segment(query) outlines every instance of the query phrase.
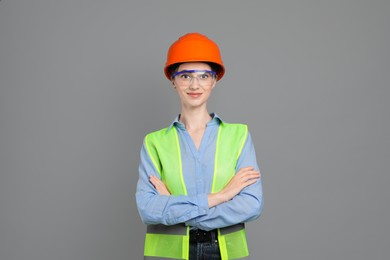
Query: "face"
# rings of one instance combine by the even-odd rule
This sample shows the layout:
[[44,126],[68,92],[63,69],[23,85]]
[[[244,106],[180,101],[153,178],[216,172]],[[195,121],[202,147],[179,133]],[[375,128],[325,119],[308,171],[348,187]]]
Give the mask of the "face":
[[[178,77],[185,77],[185,74],[178,75],[171,81],[175,87],[181,100],[182,106],[186,108],[195,108],[199,107],[206,106],[207,101],[212,91],[216,84],[215,77],[211,82],[206,84],[199,79],[196,78],[196,76],[203,77],[203,76],[196,73],[189,73],[189,75],[194,76],[190,84],[181,84]],[[211,70],[211,68],[208,64],[204,63],[197,62],[195,63],[183,63],[178,67],[177,72],[180,72],[186,70]]]

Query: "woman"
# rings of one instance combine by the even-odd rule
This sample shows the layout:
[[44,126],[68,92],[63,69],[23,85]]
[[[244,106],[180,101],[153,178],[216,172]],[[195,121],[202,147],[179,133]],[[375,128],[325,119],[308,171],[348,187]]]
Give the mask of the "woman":
[[225,123],[218,115],[207,111],[207,101],[216,84],[223,76],[225,71],[218,46],[210,39],[200,33],[189,33],[179,38],[169,49],[164,70],[166,76],[181,99],[181,112],[169,127],[146,135],[142,148],[136,197],[140,217],[147,226],[144,253],[146,259],[226,259],[243,258],[249,256],[246,239],[244,223],[258,218],[263,208],[262,186],[254,148],[246,125]]

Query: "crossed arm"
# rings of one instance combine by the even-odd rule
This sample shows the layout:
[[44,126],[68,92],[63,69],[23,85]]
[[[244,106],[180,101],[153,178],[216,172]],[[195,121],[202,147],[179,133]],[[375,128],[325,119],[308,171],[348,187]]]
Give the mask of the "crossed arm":
[[[226,202],[230,200],[238,194],[241,190],[250,185],[255,183],[261,176],[260,172],[255,170],[252,166],[248,166],[250,167],[245,167],[240,169],[234,176],[226,186],[220,191],[216,193],[211,193],[207,195],[208,203],[208,207],[211,208],[220,204]],[[152,175],[149,180],[161,196],[162,195],[172,195],[168,189],[164,183],[156,176]]]
[[159,176],[155,172],[155,168],[149,157],[145,147],[141,150],[140,177],[138,181],[136,196],[138,210],[142,221],[147,225],[154,224],[174,225],[180,223],[206,230],[228,226],[253,220],[259,217],[262,211],[263,203],[262,182],[256,161],[256,157],[252,143],[249,135],[248,140],[244,146],[242,155],[237,162],[237,172],[230,181],[221,191],[209,194],[205,193],[186,195],[172,196],[166,185],[161,181]]

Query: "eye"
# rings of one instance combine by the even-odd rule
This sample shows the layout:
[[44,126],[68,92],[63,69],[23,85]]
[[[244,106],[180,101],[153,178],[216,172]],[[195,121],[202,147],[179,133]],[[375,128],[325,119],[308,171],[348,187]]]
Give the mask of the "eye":
[[205,74],[201,74],[199,75],[199,79],[200,79],[204,80],[209,78],[211,76],[207,73],[203,73]]
[[192,77],[188,74],[184,73],[180,75],[180,79],[182,79],[187,80],[191,78]]

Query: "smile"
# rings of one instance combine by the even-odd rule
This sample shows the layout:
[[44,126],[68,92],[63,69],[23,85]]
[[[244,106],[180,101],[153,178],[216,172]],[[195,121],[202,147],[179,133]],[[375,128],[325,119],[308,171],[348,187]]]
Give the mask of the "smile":
[[203,94],[201,93],[186,93],[191,97],[196,98],[201,96]]

